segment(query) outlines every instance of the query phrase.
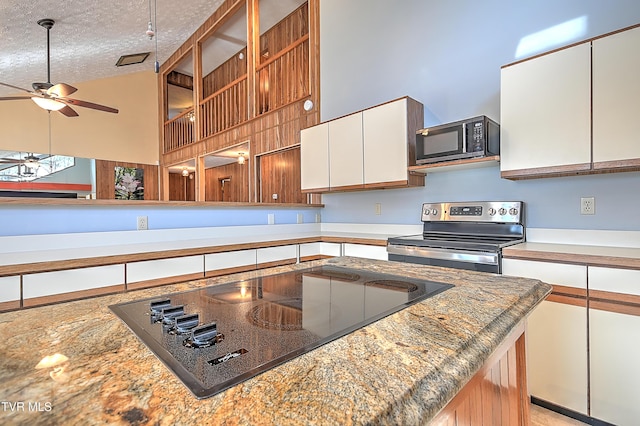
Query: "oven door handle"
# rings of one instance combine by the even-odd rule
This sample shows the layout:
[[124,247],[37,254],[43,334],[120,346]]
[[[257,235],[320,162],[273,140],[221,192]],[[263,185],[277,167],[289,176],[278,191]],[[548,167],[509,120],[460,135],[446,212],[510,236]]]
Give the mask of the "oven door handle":
[[453,250],[424,247],[400,245],[388,243],[387,248],[387,252],[391,254],[445,260],[495,265],[499,265],[499,254],[496,252],[489,252],[462,250]]

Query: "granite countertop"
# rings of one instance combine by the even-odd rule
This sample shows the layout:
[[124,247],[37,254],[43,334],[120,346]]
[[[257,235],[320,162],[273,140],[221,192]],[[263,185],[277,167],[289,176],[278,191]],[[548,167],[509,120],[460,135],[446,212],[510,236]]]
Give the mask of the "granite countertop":
[[[0,422],[4,424],[48,425],[53,424],[327,424],[415,424],[429,421],[460,390],[513,328],[550,292],[551,286],[534,280],[427,266],[346,257],[318,261],[172,285],[0,314],[0,337],[3,343],[0,349]],[[306,268],[320,263],[411,276],[452,283],[455,287],[376,322],[264,373],[208,399],[198,400],[130,331],[109,309],[108,305],[267,274]]]

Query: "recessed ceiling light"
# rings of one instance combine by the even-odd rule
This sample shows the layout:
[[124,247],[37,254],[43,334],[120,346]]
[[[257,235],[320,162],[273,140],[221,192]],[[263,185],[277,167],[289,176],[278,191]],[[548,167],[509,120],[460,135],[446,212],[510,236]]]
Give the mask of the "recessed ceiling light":
[[144,52],[140,53],[128,55],[124,55],[119,58],[115,65],[118,67],[123,66],[141,63],[145,61],[148,56],[149,56],[150,52]]

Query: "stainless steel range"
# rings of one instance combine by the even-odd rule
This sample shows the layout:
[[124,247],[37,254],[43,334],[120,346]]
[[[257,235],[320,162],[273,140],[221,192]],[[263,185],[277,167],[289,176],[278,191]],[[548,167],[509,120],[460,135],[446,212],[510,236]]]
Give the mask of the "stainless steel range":
[[326,265],[272,275],[153,298],[109,306],[110,308],[159,359],[182,381],[197,398],[209,397],[254,376],[377,320],[447,289],[452,285],[419,279]]
[[422,207],[423,234],[389,238],[387,244],[388,259],[391,260],[488,272],[501,273],[502,248],[525,241],[524,212],[524,203],[518,201],[502,202],[469,202],[425,203]]

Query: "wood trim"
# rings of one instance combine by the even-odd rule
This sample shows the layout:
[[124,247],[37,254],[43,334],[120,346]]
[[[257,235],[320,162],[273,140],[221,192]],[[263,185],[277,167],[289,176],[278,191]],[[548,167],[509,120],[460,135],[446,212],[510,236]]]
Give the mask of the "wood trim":
[[547,301],[564,304],[582,307],[587,307],[587,298],[578,298],[560,294],[556,294],[552,293],[546,299]]
[[366,238],[352,238],[324,236],[316,240],[309,242],[322,242],[354,244],[368,245],[379,246],[387,246],[387,240],[372,239]]
[[83,290],[52,295],[29,298],[25,298],[23,301],[23,307],[30,307],[67,301],[92,297],[109,294],[117,293],[125,291],[125,284],[117,284],[119,285],[108,286],[92,289]]
[[305,34],[300,38],[295,41],[284,49],[280,51],[275,55],[271,57],[267,60],[259,64],[256,68],[256,72],[261,70],[267,67],[271,64],[299,46],[303,43],[309,40],[309,34]]
[[561,263],[590,266],[594,266],[629,269],[640,269],[640,258],[598,255],[552,252],[530,250],[510,249],[508,247],[503,250],[503,259],[515,259],[537,261],[550,261],[556,263]]
[[589,300],[589,309],[593,309],[611,312],[636,316],[640,316],[640,305],[632,304],[627,304],[619,303],[603,300]]
[[365,189],[365,185],[363,184],[356,184],[354,185],[347,185],[335,187],[330,187],[330,191],[356,191]]
[[318,255],[301,256],[300,258],[300,262],[304,262],[318,260],[333,258],[335,256],[318,254]]
[[622,171],[640,171],[640,158],[634,158],[636,159],[631,159],[611,161],[595,162],[593,163],[593,167],[595,170],[604,172],[611,171],[619,172]]
[[496,424],[515,424],[526,426],[530,425],[529,400],[526,370],[525,329],[525,319],[515,326],[505,339],[486,360],[480,369],[470,380],[434,418],[430,424],[441,425],[470,424],[486,426],[492,426]]
[[322,187],[324,188],[317,188],[306,190],[301,190],[302,193],[309,193],[314,194],[322,192],[329,192],[331,188],[327,187]]
[[126,283],[126,291],[152,287],[176,283],[178,282],[195,280],[204,278],[204,274],[200,272],[201,273],[195,273],[179,275],[174,276],[155,279],[150,280],[138,281],[130,283]]
[[536,168],[509,170],[501,171],[501,178],[515,180],[533,179],[538,178],[553,177],[570,176],[590,173],[592,169],[591,163],[580,163],[578,164]]
[[551,283],[553,287],[552,292],[554,294],[586,299],[587,297],[587,289],[583,288],[564,286]]
[[0,182],[0,190],[34,190],[57,191],[81,191],[90,192],[93,188],[91,184],[68,183],[42,182]]
[[640,295],[636,295],[624,293],[620,293],[598,290],[589,290],[589,308],[637,316],[640,316]]
[[419,165],[413,165],[409,167],[409,170],[417,173],[426,174],[430,172],[436,172],[442,170],[487,167],[493,166],[499,164],[500,156],[490,156],[488,157],[478,157],[474,158],[439,162]]
[[16,301],[12,301],[0,302],[0,312],[19,309],[21,307],[20,302],[20,300],[14,300]]
[[219,269],[215,270],[205,270],[205,277],[213,277],[230,274],[242,272],[252,271],[258,269],[254,263],[250,265],[240,266],[236,267]]
[[295,258],[290,258],[288,259],[284,259],[276,261],[268,262],[261,263],[257,264],[257,269],[263,269],[280,266],[283,266],[297,263],[297,259]]

